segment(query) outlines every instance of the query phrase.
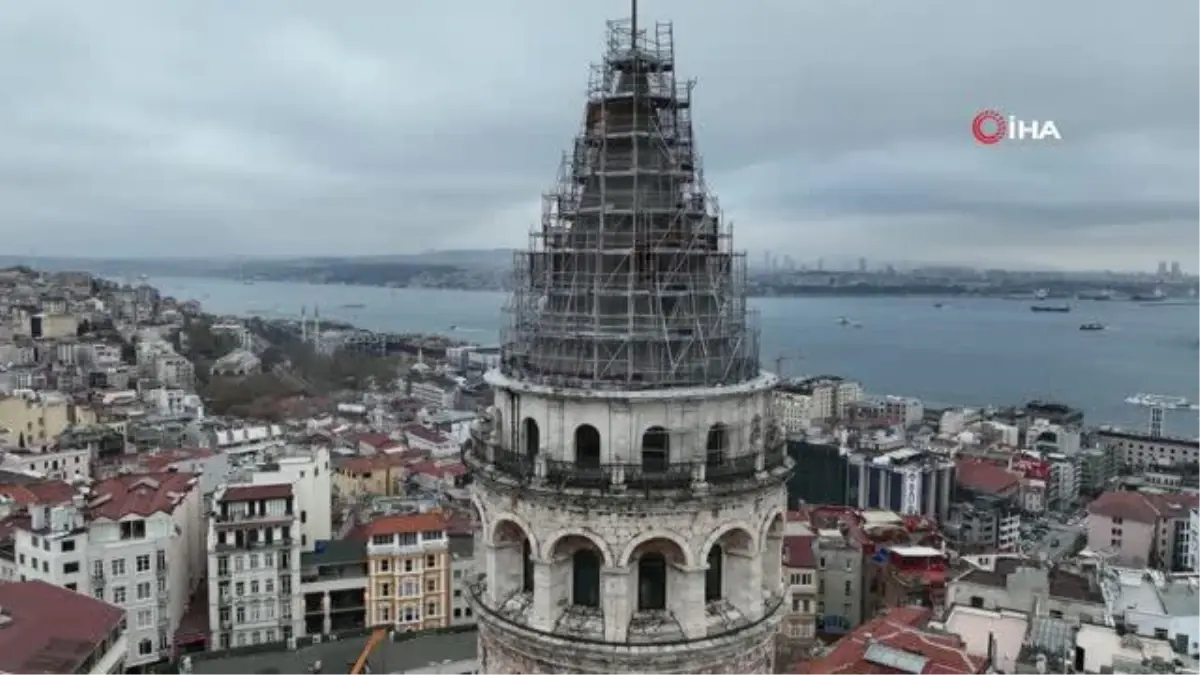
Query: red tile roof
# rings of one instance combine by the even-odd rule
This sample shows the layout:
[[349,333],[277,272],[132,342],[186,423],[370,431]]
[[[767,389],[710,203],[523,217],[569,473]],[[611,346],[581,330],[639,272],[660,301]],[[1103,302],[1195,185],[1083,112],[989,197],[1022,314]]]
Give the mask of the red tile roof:
[[813,545],[816,535],[790,535],[784,537],[783,543],[785,556],[783,563],[785,567],[794,568],[816,568],[816,560]]
[[120,476],[102,481],[94,485],[89,505],[89,513],[94,517],[117,520],[130,515],[148,516],[155,513],[172,513],[188,492],[195,487],[195,474],[180,472],[165,472],[160,473]]
[[386,453],[372,456],[359,456],[336,459],[334,463],[336,468],[346,473],[355,474],[360,474],[400,467],[407,463],[409,457],[404,453]]
[[17,485],[0,485],[0,494],[11,498],[18,506],[41,505],[55,505],[70,502],[76,491],[71,485],[66,482],[55,480],[34,482]]
[[467,468],[461,461],[453,460],[430,460],[416,463],[410,465],[410,471],[415,474],[420,474],[439,478],[464,476],[467,472]]
[[392,439],[386,435],[378,433],[363,433],[358,435],[356,440],[360,444],[365,444],[378,450],[400,444],[398,441]]
[[408,424],[403,429],[407,435],[435,444],[450,443],[452,439],[438,430],[426,427],[419,424]]
[[216,454],[213,450],[206,448],[180,448],[141,455],[139,464],[147,471],[154,473],[166,471],[171,465],[181,462],[202,460],[211,457]]
[[902,607],[888,610],[885,614],[865,623],[846,635],[835,644],[832,652],[822,657],[804,662],[794,670],[798,673],[812,673],[897,674],[905,671],[866,659],[868,648],[873,644],[880,644],[893,649],[927,658],[920,673],[927,675],[943,675],[984,673],[987,667],[987,658],[968,654],[964,643],[958,636],[932,633],[920,629],[932,615],[930,608],[914,607]]
[[1087,509],[1090,514],[1112,518],[1118,517],[1144,523],[1153,524],[1162,519],[1186,517],[1189,510],[1196,507],[1198,502],[1198,494],[1168,494],[1146,493],[1131,491],[1111,491],[1103,494],[1088,505]]
[[282,499],[293,496],[292,485],[288,484],[265,484],[263,485],[245,485],[233,486],[226,489],[220,500],[226,502],[260,500]]
[[424,513],[385,516],[372,520],[366,527],[367,536],[407,533],[415,533],[429,531],[445,531],[449,525],[447,517],[438,510]]
[[123,610],[91,597],[40,581],[26,581],[0,584],[0,607],[11,622],[0,628],[0,671],[12,673],[58,673],[75,672],[86,658],[118,627],[125,614]]
[[993,495],[1006,495],[1018,489],[1022,475],[986,461],[965,459],[956,462],[958,484],[969,489],[982,493]]

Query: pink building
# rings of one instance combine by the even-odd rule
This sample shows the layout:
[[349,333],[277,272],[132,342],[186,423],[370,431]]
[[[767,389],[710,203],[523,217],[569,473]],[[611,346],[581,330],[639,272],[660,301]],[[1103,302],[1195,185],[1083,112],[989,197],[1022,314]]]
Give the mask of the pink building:
[[1162,494],[1127,491],[1112,491],[1105,493],[1089,504],[1087,523],[1088,548],[1101,553],[1112,552],[1120,564],[1136,567],[1151,567],[1168,571],[1183,569],[1186,565],[1189,517],[1190,510],[1197,507],[1198,499],[1196,494]]

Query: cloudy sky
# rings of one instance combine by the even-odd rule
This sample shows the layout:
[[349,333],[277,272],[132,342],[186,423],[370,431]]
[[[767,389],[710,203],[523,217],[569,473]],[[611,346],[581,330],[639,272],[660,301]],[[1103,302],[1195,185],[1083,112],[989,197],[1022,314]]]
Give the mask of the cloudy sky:
[[[588,63],[602,51],[605,19],[625,15],[622,1],[456,0],[437,2],[290,0],[220,3],[195,0],[90,2],[3,2],[0,24],[0,252],[13,254],[124,255],[217,254],[367,254],[520,245],[539,212],[538,193],[553,181],[559,156],[580,123]],[[681,72],[699,78],[695,111],[709,181],[738,228],[739,245],[758,258],[766,248],[804,260],[840,256],[1070,268],[1152,268],[1159,259],[1178,259],[1195,271],[1198,245],[1198,3],[1115,0],[1010,0],[1006,2],[837,0],[641,0],[643,21],[673,19]],[[970,135],[970,119],[983,107],[1057,124],[1063,141],[978,146]]]

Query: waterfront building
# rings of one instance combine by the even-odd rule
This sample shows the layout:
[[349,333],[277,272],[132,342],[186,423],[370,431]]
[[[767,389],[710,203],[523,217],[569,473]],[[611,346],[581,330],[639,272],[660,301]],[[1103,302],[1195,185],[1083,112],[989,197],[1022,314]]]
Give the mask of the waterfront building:
[[847,454],[848,472],[848,500],[851,506],[866,509],[887,509],[908,515],[925,515],[943,522],[947,520],[956,473],[955,462],[947,457],[921,450],[906,447],[882,453],[857,451]]
[[745,257],[733,250],[732,231],[701,178],[692,125],[691,83],[676,77],[671,25],[638,26],[635,18],[609,24],[606,54],[593,71],[582,130],[565,157],[557,187],[545,200],[544,221],[517,262],[499,368],[486,374],[496,399],[463,452],[473,474],[471,497],[481,529],[480,568],[486,573],[469,587],[478,625],[480,671],[491,673],[630,672],[772,672],[782,604],[782,547],[787,478],[791,467],[773,400],[777,377],[759,370],[758,329],[746,302]]

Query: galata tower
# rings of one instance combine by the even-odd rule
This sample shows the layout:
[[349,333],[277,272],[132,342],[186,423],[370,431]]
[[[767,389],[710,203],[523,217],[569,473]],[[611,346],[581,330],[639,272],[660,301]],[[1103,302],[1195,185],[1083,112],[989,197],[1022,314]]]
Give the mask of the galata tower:
[[609,23],[604,58],[592,68],[581,130],[566,153],[528,248],[516,254],[500,366],[486,375],[496,399],[463,451],[473,476],[472,499],[479,528],[479,575],[470,586],[478,628],[481,673],[771,673],[782,600],[781,555],[790,460],[771,404],[776,377],[760,370],[757,316],[746,307],[746,255],[734,251],[733,232],[704,181],[692,124],[692,82],[676,76],[671,24],[638,27],[635,3],[631,19]]

